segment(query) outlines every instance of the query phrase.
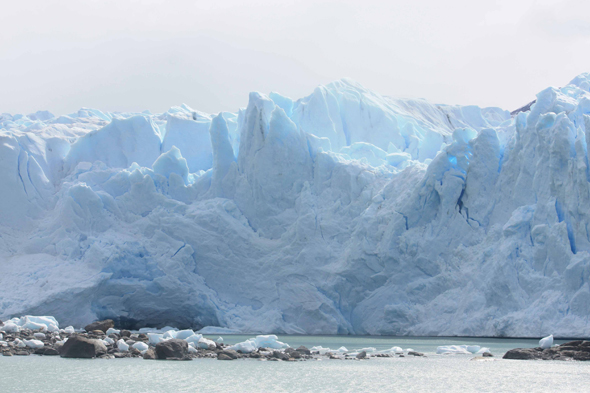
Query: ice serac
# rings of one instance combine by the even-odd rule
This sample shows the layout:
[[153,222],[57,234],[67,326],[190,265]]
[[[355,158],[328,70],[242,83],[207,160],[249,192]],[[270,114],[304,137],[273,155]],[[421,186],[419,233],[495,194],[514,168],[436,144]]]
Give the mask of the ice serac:
[[[499,108],[436,105],[420,99],[394,99],[377,94],[346,78],[318,88],[309,96],[296,100],[277,94],[250,93],[247,107],[235,113],[205,114],[183,105],[162,113],[112,113],[86,108],[63,117],[42,112],[26,115],[1,114],[0,121],[0,225],[0,320],[27,315],[54,315],[62,324],[82,327],[96,319],[113,318],[120,327],[175,326],[189,334],[206,326],[247,333],[451,335],[480,336],[582,337],[590,335],[590,177],[587,146],[590,139],[590,75],[582,74],[563,87],[541,90],[533,104],[511,114]],[[176,333],[151,333],[154,343]],[[200,334],[188,337],[198,346]]]
[[230,139],[228,125],[222,113],[213,118],[209,132],[212,146],[213,164],[212,170],[213,170],[211,182],[211,191],[214,196],[225,197],[232,197],[233,191],[234,177],[226,179],[231,170],[235,176],[237,172],[236,160]]
[[101,161],[109,167],[118,168],[127,168],[134,162],[142,166],[150,167],[160,154],[161,139],[155,125],[149,117],[140,115],[125,119],[113,119],[111,123],[99,130],[93,131],[79,138],[72,146],[65,160],[66,165],[70,168],[74,168],[79,162],[90,162]]
[[174,146],[181,149],[181,153],[186,160],[191,173],[195,173],[201,170],[206,170],[211,168],[212,160],[212,150],[209,132],[211,121],[209,117],[200,116],[195,119],[182,117],[178,113],[174,114],[168,114],[165,129],[165,136],[162,143],[162,152],[168,151]]

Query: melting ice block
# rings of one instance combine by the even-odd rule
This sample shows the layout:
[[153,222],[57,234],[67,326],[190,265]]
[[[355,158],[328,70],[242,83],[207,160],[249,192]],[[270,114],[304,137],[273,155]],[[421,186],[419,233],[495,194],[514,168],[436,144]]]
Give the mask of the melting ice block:
[[553,346],[553,342],[554,340],[553,335],[549,335],[549,336],[542,338],[539,342],[539,346],[544,349],[547,349],[552,347]]
[[449,345],[447,346],[441,346],[437,347],[437,354],[472,354],[489,352],[489,348],[482,347],[477,345]]
[[23,340],[26,346],[35,349],[39,349],[44,347],[44,343],[42,341],[33,339],[34,340]]
[[261,347],[265,348],[274,349],[284,349],[289,347],[289,345],[285,343],[278,341],[278,337],[275,335],[260,335],[255,338],[248,339],[244,342],[238,343],[232,346],[228,347],[228,349],[239,350],[243,352],[248,353],[252,352]]
[[124,352],[129,350],[129,345],[122,339],[121,339],[117,341],[117,347],[119,351]]

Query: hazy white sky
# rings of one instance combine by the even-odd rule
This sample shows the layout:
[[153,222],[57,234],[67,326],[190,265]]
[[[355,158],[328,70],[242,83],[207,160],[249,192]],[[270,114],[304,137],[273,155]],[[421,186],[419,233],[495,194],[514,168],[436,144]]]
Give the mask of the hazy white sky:
[[46,108],[57,114],[71,113],[84,105],[110,111],[162,111],[182,103],[206,112],[233,111],[247,104],[248,92],[256,90],[267,93],[273,90],[296,99],[311,93],[314,87],[344,77],[350,77],[381,94],[399,97],[422,97],[438,103],[498,106],[512,110],[532,100],[537,92],[550,85],[562,86],[579,73],[590,71],[590,1],[586,0],[411,0],[398,1],[356,0],[247,0],[181,0],[177,1],[133,0],[22,0],[5,2],[0,7],[0,112],[27,113]]

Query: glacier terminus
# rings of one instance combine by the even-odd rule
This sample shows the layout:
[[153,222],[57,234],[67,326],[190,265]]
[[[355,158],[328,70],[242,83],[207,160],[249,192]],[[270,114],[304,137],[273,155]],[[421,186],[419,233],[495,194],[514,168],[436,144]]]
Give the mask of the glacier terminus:
[[560,89],[551,87],[538,93],[534,104],[512,113],[503,109],[432,104],[422,99],[393,99],[374,92],[347,78],[316,88],[309,96],[296,100],[277,94],[250,93],[246,109],[210,115],[183,105],[161,113],[113,113],[84,108],[73,114],[56,116],[44,110],[28,115],[0,115],[0,319],[30,315],[52,315],[63,324],[81,327],[95,320],[113,318],[120,327],[173,326],[184,328],[220,327],[246,333],[533,337],[553,334],[557,337],[590,337],[590,173],[588,155],[590,136],[590,74],[582,74]]

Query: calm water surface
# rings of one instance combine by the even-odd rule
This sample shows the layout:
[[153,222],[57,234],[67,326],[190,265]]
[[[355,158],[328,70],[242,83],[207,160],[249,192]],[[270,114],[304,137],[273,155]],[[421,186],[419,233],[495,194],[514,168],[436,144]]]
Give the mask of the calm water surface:
[[[263,392],[456,392],[590,392],[590,363],[547,361],[515,361],[499,359],[507,350],[518,347],[535,347],[538,340],[381,337],[316,336],[278,336],[293,347],[320,345],[334,349],[344,346],[350,350],[372,346],[379,350],[398,346],[426,353],[428,358],[377,358],[366,361],[344,361],[328,360],[297,362],[268,362],[249,359],[223,362],[212,359],[198,359],[188,362],[145,361],[141,359],[90,360],[32,356],[24,357],[0,357],[0,392]],[[474,344],[489,347],[496,358],[491,361],[472,361],[473,355],[435,355],[436,346],[451,344]],[[239,342],[252,336],[225,336],[225,343]]]

